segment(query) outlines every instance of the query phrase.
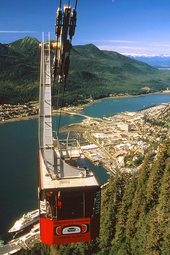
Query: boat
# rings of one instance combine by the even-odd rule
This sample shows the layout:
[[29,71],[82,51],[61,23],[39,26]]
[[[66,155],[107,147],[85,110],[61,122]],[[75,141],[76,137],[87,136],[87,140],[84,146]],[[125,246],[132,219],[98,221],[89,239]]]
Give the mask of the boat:
[[20,219],[15,222],[14,226],[10,229],[9,230],[8,232],[11,233],[15,233],[23,230],[27,227],[39,221],[39,211],[37,208],[36,210],[29,212],[28,213],[23,215]]
[[0,246],[3,246],[4,244],[4,240],[0,240]]

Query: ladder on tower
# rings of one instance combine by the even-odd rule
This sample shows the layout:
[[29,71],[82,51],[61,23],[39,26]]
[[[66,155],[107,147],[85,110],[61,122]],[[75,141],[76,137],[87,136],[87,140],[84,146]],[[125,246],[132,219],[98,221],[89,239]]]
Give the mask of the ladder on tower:
[[[47,33],[49,34],[45,36],[43,32],[42,39],[42,43],[40,44],[41,50],[41,56],[40,77],[40,92],[39,99],[40,97],[39,116],[39,144],[44,161],[45,164],[49,175],[50,175],[52,179],[55,179],[56,177],[54,170],[54,150],[52,134],[52,112],[51,91],[51,81],[50,60],[50,33]],[[48,40],[44,41],[44,39],[46,36]]]

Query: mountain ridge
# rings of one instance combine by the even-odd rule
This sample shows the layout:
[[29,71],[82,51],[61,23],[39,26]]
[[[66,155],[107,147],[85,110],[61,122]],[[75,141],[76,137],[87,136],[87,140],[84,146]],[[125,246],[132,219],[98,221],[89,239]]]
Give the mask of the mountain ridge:
[[[73,46],[70,55],[70,69],[67,82],[64,100],[64,105],[71,104],[75,105],[85,103],[88,98],[96,99],[110,96],[125,95],[139,95],[144,93],[160,91],[166,89],[170,80],[170,75],[166,72],[161,71],[145,63],[120,54],[116,52],[106,51],[102,51],[92,44],[87,44],[85,45],[81,45]],[[30,100],[38,100],[38,96],[40,71],[40,53],[39,42],[36,38],[30,37],[26,37],[9,44],[0,44],[0,103],[22,103],[27,102]],[[57,83],[54,87],[54,106],[56,105]],[[141,88],[148,86],[150,90],[145,91]],[[51,62],[55,53],[54,50],[51,54]]]
[[149,64],[150,65],[157,67],[170,67],[170,54],[144,54],[128,53],[122,53],[123,55],[131,58],[134,59],[141,61],[142,61]]

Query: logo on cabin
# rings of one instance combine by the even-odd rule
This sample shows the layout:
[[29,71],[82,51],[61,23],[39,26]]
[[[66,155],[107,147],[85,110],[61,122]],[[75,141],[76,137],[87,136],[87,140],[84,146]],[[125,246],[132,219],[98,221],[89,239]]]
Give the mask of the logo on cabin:
[[40,201],[40,214],[46,214],[46,200],[42,201],[41,199]]
[[65,235],[74,234],[87,233],[89,230],[89,224],[82,224],[80,225],[71,225],[67,226],[69,225],[62,227],[63,226],[58,226],[54,228],[54,234],[57,235]]

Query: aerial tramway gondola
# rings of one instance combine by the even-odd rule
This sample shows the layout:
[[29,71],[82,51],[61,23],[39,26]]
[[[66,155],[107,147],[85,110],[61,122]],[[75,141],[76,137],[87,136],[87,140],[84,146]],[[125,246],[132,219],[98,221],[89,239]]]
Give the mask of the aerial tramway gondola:
[[[38,162],[39,184],[38,194],[39,198],[40,224],[40,238],[43,243],[52,244],[58,244],[90,241],[98,236],[99,232],[100,216],[100,187],[92,172],[89,168],[83,153],[75,137],[69,139],[68,135],[64,143],[60,143],[59,140],[52,137],[52,123],[51,88],[50,55],[50,48],[56,49],[56,56],[54,64],[53,78],[58,77],[58,82],[61,83],[63,78],[66,80],[69,68],[69,55],[71,47],[71,41],[75,31],[76,23],[76,10],[77,0],[74,8],[71,14],[71,8],[70,3],[64,6],[64,12],[62,13],[60,0],[60,6],[57,11],[56,20],[56,32],[57,42],[51,45],[49,35],[47,42],[44,42],[44,34],[42,43],[40,44],[41,50],[41,65],[39,101],[40,105],[39,110],[39,147]],[[67,39],[69,33],[70,40]]]

